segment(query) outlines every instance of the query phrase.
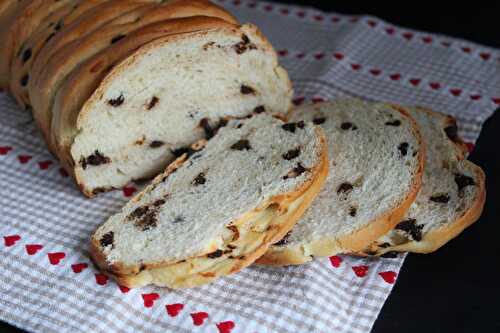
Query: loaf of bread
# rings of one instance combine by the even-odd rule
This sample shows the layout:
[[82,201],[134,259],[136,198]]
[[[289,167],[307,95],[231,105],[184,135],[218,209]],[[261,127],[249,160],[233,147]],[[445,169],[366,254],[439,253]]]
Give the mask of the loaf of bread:
[[22,108],[31,110],[50,151],[59,158],[63,166],[76,180],[81,190],[88,196],[125,185],[133,180],[153,177],[177,157],[179,151],[204,137],[210,137],[224,116],[246,116],[254,111],[284,113],[290,108],[292,95],[291,83],[285,70],[279,66],[275,52],[265,37],[252,25],[240,25],[230,13],[206,0],[119,0],[57,1],[25,0],[0,5],[0,34],[6,35],[0,42],[5,52],[0,53],[0,87],[9,88]]
[[323,189],[304,216],[287,236],[272,246],[264,256],[259,259],[259,264],[276,265],[302,264],[317,256],[325,256],[362,250],[369,244],[386,233],[399,223],[414,200],[420,187],[424,164],[425,150],[417,124],[403,108],[387,104],[363,102],[358,100],[340,100],[331,102],[303,106],[293,110],[290,115],[290,121],[310,121],[321,126],[325,131],[329,148],[330,162],[330,173]]
[[405,251],[421,253],[428,253],[434,251],[455,237],[480,217],[485,201],[485,176],[480,167],[465,159],[466,147],[458,136],[456,122],[452,117],[419,108],[414,108],[409,111],[420,126],[424,139],[427,144],[426,163],[422,186],[416,200],[412,205],[406,215],[395,228],[366,248],[363,252],[369,255],[392,255],[394,251],[400,252]]
[[320,128],[308,123],[285,123],[267,114],[260,114],[248,119],[234,119],[225,124],[201,151],[197,151],[188,160],[185,153],[155,179],[153,183],[131,200],[120,212],[113,216],[94,233],[91,242],[91,256],[102,270],[114,277],[122,286],[135,287],[152,284],[174,288],[192,287],[211,282],[219,277],[237,272],[252,263],[267,250],[268,246],[282,238],[292,227],[320,190],[328,172],[328,162],[326,141]]

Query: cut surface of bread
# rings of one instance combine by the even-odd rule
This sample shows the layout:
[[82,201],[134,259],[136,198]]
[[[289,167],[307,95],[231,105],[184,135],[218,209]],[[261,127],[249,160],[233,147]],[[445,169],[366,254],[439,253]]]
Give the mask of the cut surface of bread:
[[465,160],[466,149],[463,143],[457,135],[457,125],[452,117],[422,109],[414,108],[409,111],[417,121],[427,145],[426,165],[421,188],[416,200],[412,205],[407,214],[396,227],[364,250],[364,254],[375,255],[392,255],[394,251],[398,252],[407,251],[421,253],[428,253],[434,251],[455,237],[467,227],[476,221],[481,214],[485,199],[485,176],[481,168],[469,161]]
[[[56,99],[52,129],[60,160],[66,161],[69,173],[74,171],[78,183],[85,194],[90,196],[103,190],[124,186],[132,180],[151,177],[164,169],[167,164],[175,159],[177,151],[204,137],[210,137],[222,118],[226,116],[244,116],[254,111],[287,112],[291,104],[292,90],[288,75],[278,64],[276,53],[265,39],[253,25],[233,26],[226,27],[190,33],[183,33],[157,39],[145,45],[114,67],[95,90],[78,88],[79,92],[93,92],[89,98],[71,96],[71,89],[94,82],[86,80],[88,66],[81,72],[72,76]],[[117,52],[112,51],[101,59],[107,66]],[[74,103],[79,101],[85,101],[83,107]],[[119,43],[127,43],[125,39]]]
[[300,264],[309,261],[315,256],[328,256],[362,249],[395,226],[402,218],[415,198],[420,186],[423,170],[425,146],[422,142],[417,125],[404,109],[389,104],[371,103],[350,99],[304,106],[290,111],[290,121],[307,120],[320,125],[325,131],[329,147],[330,163],[330,173],[323,189],[304,216],[287,236],[271,247],[265,255],[258,260],[259,264],[276,265]]
[[320,128],[307,123],[289,125],[267,114],[259,114],[250,118],[230,120],[203,148],[186,160],[184,155],[170,165],[164,173],[156,177],[152,184],[134,198],[117,214],[113,216],[94,233],[91,242],[91,253],[94,260],[103,270],[117,279],[120,284],[131,287],[153,284],[174,288],[189,287],[207,283],[221,276],[236,272],[249,265],[266,250],[268,246],[282,237],[294,224],[319,191],[328,173],[328,158],[325,138]]

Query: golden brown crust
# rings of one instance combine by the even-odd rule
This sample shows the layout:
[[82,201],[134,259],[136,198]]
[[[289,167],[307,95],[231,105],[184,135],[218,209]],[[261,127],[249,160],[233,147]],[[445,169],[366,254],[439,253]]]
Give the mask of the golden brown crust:
[[[92,238],[90,251],[94,261],[99,267],[114,278],[121,284],[130,287],[137,287],[152,283],[173,288],[183,288],[192,287],[208,283],[221,276],[235,273],[248,266],[265,253],[269,246],[283,237],[295,224],[312,202],[321,189],[326,179],[328,172],[328,161],[326,140],[321,129],[317,128],[317,133],[320,140],[320,149],[319,162],[311,170],[311,177],[293,192],[271,198],[268,202],[262,204],[254,211],[258,212],[270,207],[275,207],[275,214],[273,221],[266,230],[262,232],[257,244],[250,253],[245,252],[240,258],[226,258],[208,271],[201,271],[193,274],[181,275],[194,265],[190,262],[199,258],[188,258],[184,261],[174,263],[170,262],[161,262],[147,263],[141,266],[127,267],[118,263],[108,264],[104,256],[100,251],[100,247],[96,239]],[[233,224],[235,225],[243,225],[248,222],[248,218],[255,212],[249,212]],[[248,239],[243,237],[237,240],[243,243]],[[290,207],[300,199],[298,207]],[[183,272],[172,278],[171,275],[176,275],[176,271]],[[167,279],[164,274],[169,274]]]
[[406,196],[395,209],[381,216],[376,220],[371,222],[364,227],[348,235],[337,237],[327,237],[304,244],[297,245],[294,247],[286,248],[274,247],[260,258],[257,262],[257,264],[278,266],[289,265],[296,265],[311,261],[314,256],[329,256],[340,253],[361,251],[374,241],[391,230],[399,223],[415,200],[421,186],[425,160],[425,145],[417,124],[403,107],[395,105],[391,105],[392,108],[400,113],[411,122],[413,131],[421,149],[417,152],[418,165],[412,183],[411,189]]

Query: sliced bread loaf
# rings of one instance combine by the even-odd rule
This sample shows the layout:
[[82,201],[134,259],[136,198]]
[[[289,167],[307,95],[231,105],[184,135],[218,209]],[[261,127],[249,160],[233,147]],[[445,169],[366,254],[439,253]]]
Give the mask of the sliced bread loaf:
[[[74,172],[77,181],[84,193],[90,196],[101,191],[121,187],[132,180],[151,177],[161,171],[174,159],[178,150],[206,136],[210,137],[223,116],[243,116],[253,111],[287,112],[291,104],[292,89],[287,73],[278,65],[276,53],[256,27],[251,25],[233,26],[228,23],[220,22],[224,27],[189,33],[181,33],[157,39],[143,46],[115,66],[116,57],[121,54],[120,48],[126,48],[143,34],[124,38],[95,62],[85,64],[74,73],[59,92],[56,100],[52,130],[57,153],[70,172]],[[214,22],[215,18],[187,18],[177,20],[180,24],[178,29],[191,29],[207,20]],[[166,36],[173,25],[168,25],[162,28]],[[107,73],[108,66],[113,66],[111,72]],[[74,95],[77,90],[82,96]]]
[[464,144],[457,135],[457,125],[452,117],[422,109],[415,108],[410,110],[411,114],[420,126],[424,139],[427,144],[426,165],[421,188],[416,200],[411,207],[406,215],[395,228],[366,248],[363,252],[370,255],[392,255],[393,251],[406,251],[422,253],[428,253],[434,251],[455,237],[467,227],[476,221],[481,214],[485,199],[485,176],[482,170],[470,161],[464,160],[466,149]]
[[320,190],[328,172],[328,163],[326,143],[321,129],[309,123],[287,124],[266,114],[260,114],[249,119],[231,120],[206,145],[202,151],[197,152],[188,159],[184,155],[170,165],[164,173],[156,177],[152,184],[130,201],[120,212],[113,216],[94,233],[91,240],[91,256],[102,270],[112,275],[122,286],[135,287],[152,284],[174,288],[191,287],[208,283],[221,276],[234,273],[249,265],[290,229]]
[[330,173],[324,188],[304,216],[288,235],[270,248],[258,262],[262,264],[275,265],[299,264],[309,261],[315,256],[324,256],[360,250],[394,227],[400,221],[414,200],[420,187],[424,164],[425,150],[417,125],[404,109],[393,105],[363,102],[358,100],[341,100],[333,102],[304,106],[291,111],[290,121],[312,120],[316,124],[320,124],[325,131],[329,146],[330,164]]

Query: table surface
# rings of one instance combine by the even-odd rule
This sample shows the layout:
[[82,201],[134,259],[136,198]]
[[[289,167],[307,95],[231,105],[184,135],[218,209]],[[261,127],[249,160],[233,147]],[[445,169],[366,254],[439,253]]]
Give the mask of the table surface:
[[[419,255],[409,254],[401,271],[397,282],[374,326],[373,333],[384,332],[500,332],[500,317],[497,312],[500,296],[500,287],[496,285],[500,271],[499,257],[500,243],[497,238],[500,234],[499,212],[500,184],[500,155],[496,151],[496,146],[500,141],[500,115],[498,112],[486,122],[470,160],[482,167],[487,175],[487,197],[485,209],[479,221],[457,238],[435,253],[427,255]],[[426,7],[420,2],[393,4],[389,7],[381,6],[379,2],[357,4],[351,1],[280,1],[303,5],[314,6],[323,10],[351,14],[370,14],[396,24],[421,30],[440,33],[462,38],[495,47],[500,47],[500,31],[497,26],[500,3],[477,7],[470,3],[464,4],[454,3],[452,8],[438,8]],[[24,332],[0,322],[0,332]]]

